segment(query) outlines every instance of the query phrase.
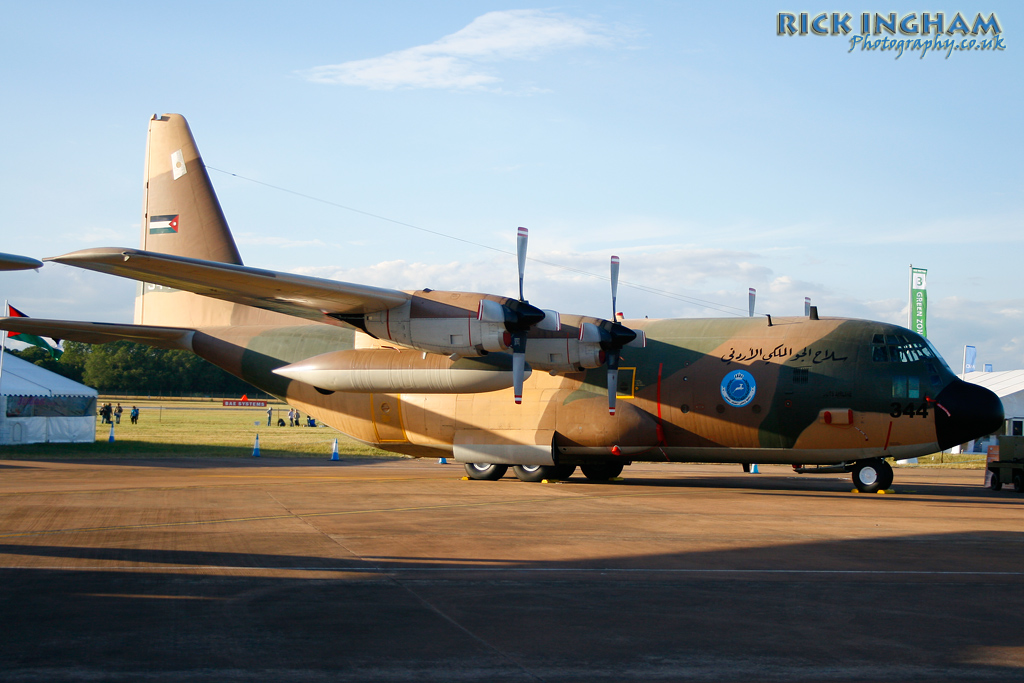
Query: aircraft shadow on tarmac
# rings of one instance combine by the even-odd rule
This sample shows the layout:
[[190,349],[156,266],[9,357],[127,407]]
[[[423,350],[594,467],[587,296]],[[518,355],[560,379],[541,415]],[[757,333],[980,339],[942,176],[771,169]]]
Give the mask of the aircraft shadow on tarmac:
[[219,552],[208,551],[21,544],[14,543],[0,544],[0,556],[11,555],[193,567],[287,569],[303,571],[347,570],[462,569],[474,571],[483,568],[522,571],[620,570],[716,572],[739,568],[743,571],[788,571],[866,573],[905,573],[921,577],[944,576],[943,572],[1017,575],[1024,580],[1024,535],[1023,531],[1015,533],[1000,532],[960,534],[928,534],[842,541],[777,544],[724,550],[602,558],[593,560],[542,562],[514,559],[490,559],[483,563],[477,558],[421,558],[378,555],[364,558]]
[[[714,680],[888,680],[955,679],[1019,680],[1024,651],[1024,533],[972,535],[943,534],[549,562],[507,561],[507,567],[482,566],[472,558],[372,558],[368,560],[176,550],[4,544],[0,554],[72,560],[132,562],[210,569],[206,574],[148,568],[143,571],[40,568],[0,568],[0,600],[4,614],[4,647],[0,649],[0,667],[7,680],[72,679],[98,675],[105,680],[168,680],[187,671],[189,680],[219,680],[246,672],[264,679],[329,680],[575,680],[667,678]],[[367,581],[346,573],[334,580],[217,573],[218,568],[341,570],[361,566],[371,571]]]
[[248,453],[240,456],[238,448],[204,446],[203,451],[215,451],[205,457],[196,457],[169,455],[165,457],[131,458],[104,457],[100,455],[69,458],[56,456],[31,456],[24,459],[22,465],[0,464],[0,468],[35,467],[34,462],[59,463],[78,465],[144,467],[176,469],[204,469],[270,467],[343,467],[395,461],[406,458],[399,455],[359,456],[347,456],[341,453],[339,461],[329,461],[330,452],[321,457],[296,456],[292,451],[261,448],[261,457],[252,457],[250,448]]

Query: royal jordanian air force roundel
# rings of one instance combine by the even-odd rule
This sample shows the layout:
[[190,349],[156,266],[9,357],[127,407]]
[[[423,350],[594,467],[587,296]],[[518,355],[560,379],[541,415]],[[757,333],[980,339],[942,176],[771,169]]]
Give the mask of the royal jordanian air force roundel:
[[723,379],[721,383],[721,393],[725,401],[733,407],[744,407],[754,399],[756,392],[756,383],[753,376],[749,372],[742,370],[735,370],[729,372]]

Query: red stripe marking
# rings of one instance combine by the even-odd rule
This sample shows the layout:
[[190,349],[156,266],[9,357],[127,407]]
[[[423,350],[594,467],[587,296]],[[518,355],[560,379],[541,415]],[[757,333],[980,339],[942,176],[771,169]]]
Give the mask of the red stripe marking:
[[391,340],[390,325],[390,309],[386,309],[386,330],[388,339]]
[[892,421],[890,421],[884,447],[883,446],[883,450],[887,450],[888,448],[889,443],[893,424]]

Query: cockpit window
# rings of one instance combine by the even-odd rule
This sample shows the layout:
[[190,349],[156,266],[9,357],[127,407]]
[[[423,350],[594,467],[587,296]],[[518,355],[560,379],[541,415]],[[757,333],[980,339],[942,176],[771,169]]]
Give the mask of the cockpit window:
[[938,352],[930,341],[925,338],[924,340],[926,347],[931,354],[930,358],[931,357],[936,359],[944,369],[945,368],[947,371],[952,372],[944,360]]
[[937,356],[926,340],[916,335],[911,336],[891,334],[874,334],[872,340],[872,359],[877,362],[891,362],[908,363],[926,359],[931,359]]

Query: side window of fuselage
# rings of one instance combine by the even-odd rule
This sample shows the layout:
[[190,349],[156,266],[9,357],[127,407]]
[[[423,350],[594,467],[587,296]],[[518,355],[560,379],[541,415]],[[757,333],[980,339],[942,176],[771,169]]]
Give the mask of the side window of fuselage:
[[907,376],[895,375],[892,378],[892,394],[893,398],[907,398]]

